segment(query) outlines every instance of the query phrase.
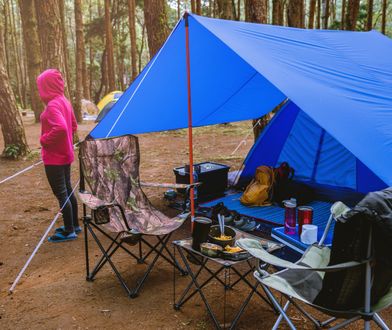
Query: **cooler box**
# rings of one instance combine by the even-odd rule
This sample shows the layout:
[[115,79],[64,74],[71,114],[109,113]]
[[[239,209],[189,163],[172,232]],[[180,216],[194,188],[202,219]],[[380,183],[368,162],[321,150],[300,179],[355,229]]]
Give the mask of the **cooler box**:
[[[203,182],[198,188],[198,198],[202,198],[208,196],[213,196],[222,195],[227,188],[228,178],[228,172],[230,167],[225,165],[211,162],[201,162],[203,163],[194,164],[194,168],[198,166],[200,167],[200,172],[198,175],[198,182]],[[183,184],[189,184],[189,172],[185,170],[185,166],[173,168],[174,173],[176,177],[176,183]],[[178,189],[179,193],[183,193],[186,191],[183,189]]]

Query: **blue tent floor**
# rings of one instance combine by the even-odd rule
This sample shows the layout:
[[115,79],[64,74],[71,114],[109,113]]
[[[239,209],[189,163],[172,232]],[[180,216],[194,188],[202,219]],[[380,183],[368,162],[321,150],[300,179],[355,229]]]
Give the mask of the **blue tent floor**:
[[[203,207],[211,207],[222,201],[229,210],[235,210],[242,215],[252,217],[259,221],[268,223],[274,226],[271,233],[273,237],[291,246],[296,250],[304,251],[308,246],[302,243],[301,243],[298,234],[292,235],[288,235],[284,233],[284,208],[277,206],[250,207],[242,205],[240,201],[241,193],[233,193],[211,201],[200,204]],[[320,201],[312,201],[307,204],[313,208],[313,224],[318,225],[318,235],[320,239],[330,215],[330,211],[331,203]],[[332,240],[333,227],[332,225],[325,243],[330,244]]]

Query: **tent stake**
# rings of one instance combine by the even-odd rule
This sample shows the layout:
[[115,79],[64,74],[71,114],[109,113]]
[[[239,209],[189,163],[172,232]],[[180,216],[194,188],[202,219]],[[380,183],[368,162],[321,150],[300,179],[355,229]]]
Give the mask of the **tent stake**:
[[189,179],[191,187],[190,192],[190,201],[192,229],[193,229],[193,222],[195,214],[194,188],[193,183],[194,183],[193,172],[193,138],[192,125],[193,127],[192,118],[191,88],[190,69],[190,61],[189,38],[189,21],[188,19],[189,15],[187,11],[184,14],[185,25],[186,47],[186,56],[187,78],[187,83],[188,105],[188,130],[189,152]]

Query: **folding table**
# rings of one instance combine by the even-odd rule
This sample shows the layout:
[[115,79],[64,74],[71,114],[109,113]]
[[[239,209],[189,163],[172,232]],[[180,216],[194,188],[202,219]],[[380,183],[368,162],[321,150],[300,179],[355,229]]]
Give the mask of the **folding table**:
[[[192,238],[185,239],[173,241],[174,249],[174,255],[178,252],[189,274],[191,279],[189,283],[183,291],[178,299],[176,296],[176,271],[174,270],[173,284],[174,296],[174,309],[178,310],[188,301],[198,293],[202,300],[217,329],[226,329],[226,294],[228,289],[231,289],[241,282],[246,284],[250,290],[230,324],[229,329],[234,329],[241,316],[253,295],[256,294],[272,308],[274,308],[270,301],[258,291],[258,282],[253,279],[250,280],[246,277],[253,272],[256,266],[254,257],[250,256],[243,260],[238,261],[234,261],[217,258],[213,258],[206,256],[192,248]],[[206,294],[203,290],[213,279],[223,287],[224,294],[223,319],[223,328],[220,324],[210,302],[208,300]],[[284,245],[279,243],[257,237],[238,230],[236,230],[236,238],[251,238],[259,240],[266,249],[271,252],[281,249]],[[200,280],[200,275],[206,272],[209,276],[205,280]],[[235,274],[237,278],[231,282],[231,274]],[[218,276],[223,273],[223,279]],[[261,265],[266,268],[269,265]],[[211,266],[215,266],[213,270]]]

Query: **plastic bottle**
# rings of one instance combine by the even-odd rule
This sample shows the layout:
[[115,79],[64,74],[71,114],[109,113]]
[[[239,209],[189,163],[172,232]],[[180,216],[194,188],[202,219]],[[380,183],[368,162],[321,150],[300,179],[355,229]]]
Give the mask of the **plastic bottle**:
[[284,201],[285,213],[285,219],[284,223],[285,231],[284,229],[285,234],[292,235],[296,234],[296,209],[297,205],[296,200],[292,198],[292,199]]

